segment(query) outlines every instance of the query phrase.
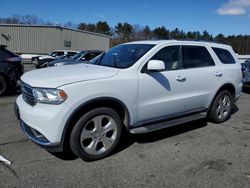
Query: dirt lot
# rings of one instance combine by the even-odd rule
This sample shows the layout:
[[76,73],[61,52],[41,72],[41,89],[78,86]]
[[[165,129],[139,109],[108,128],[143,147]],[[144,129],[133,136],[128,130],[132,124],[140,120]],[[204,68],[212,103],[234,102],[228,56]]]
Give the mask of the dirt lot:
[[[114,154],[107,158],[96,162],[87,163],[79,159],[65,161],[57,158],[39,147],[27,139],[21,131],[13,111],[13,103],[17,95],[8,96],[0,98],[0,154],[13,162],[10,166],[0,162],[0,187],[77,187],[168,187],[250,187],[250,106],[250,92],[242,95],[234,108],[232,116],[228,121],[222,124],[214,124],[203,121],[197,121],[181,125],[150,134],[127,136]],[[28,70],[33,69],[31,65],[25,66]]]

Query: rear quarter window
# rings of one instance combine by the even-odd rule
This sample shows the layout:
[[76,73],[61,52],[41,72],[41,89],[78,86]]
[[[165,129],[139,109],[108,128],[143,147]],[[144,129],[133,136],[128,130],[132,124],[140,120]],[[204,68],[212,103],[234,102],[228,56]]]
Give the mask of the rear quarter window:
[[214,48],[214,47],[212,48],[220,60],[223,64],[235,64],[236,62],[231,53],[227,50],[219,48]]

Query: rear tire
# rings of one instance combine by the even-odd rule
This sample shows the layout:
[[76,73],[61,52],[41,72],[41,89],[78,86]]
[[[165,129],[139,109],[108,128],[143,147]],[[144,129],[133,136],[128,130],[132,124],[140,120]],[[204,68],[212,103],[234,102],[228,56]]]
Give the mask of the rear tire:
[[2,76],[0,74],[0,96],[4,95],[4,93],[5,95],[8,89],[8,85],[6,79]]
[[70,146],[73,152],[79,157],[86,161],[92,161],[101,159],[109,155],[116,147],[120,139],[122,131],[122,123],[120,118],[117,112],[110,108],[104,107],[99,107],[88,112],[81,117],[76,123],[71,133],[70,140]]
[[214,100],[210,109],[208,116],[211,121],[215,123],[220,123],[224,122],[230,117],[232,109],[233,103],[233,99],[232,95],[229,91],[225,90],[224,90],[217,94],[217,95]]

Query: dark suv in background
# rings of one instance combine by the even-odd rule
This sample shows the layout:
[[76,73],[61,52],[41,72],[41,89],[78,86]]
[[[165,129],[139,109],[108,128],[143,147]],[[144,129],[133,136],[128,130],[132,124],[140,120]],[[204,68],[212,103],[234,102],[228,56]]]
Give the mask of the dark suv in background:
[[0,44],[0,96],[5,95],[8,90],[12,89],[16,89],[18,84],[17,83],[24,71],[24,68],[21,62],[22,61],[21,57],[6,49],[6,46]]

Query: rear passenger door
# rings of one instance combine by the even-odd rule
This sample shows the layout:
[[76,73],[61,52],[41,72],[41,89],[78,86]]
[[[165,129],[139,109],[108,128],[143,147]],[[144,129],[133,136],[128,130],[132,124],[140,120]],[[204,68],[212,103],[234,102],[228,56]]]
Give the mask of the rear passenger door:
[[165,62],[166,70],[159,72],[139,73],[138,115],[138,120],[143,121],[166,116],[172,116],[186,114],[192,112],[196,112],[204,110],[208,107],[210,92],[216,79],[214,75],[214,70],[215,64],[210,54],[205,46],[197,46],[184,45],[180,46],[168,46],[158,51],[150,60],[161,60]]
[[182,45],[182,65],[183,71],[185,71],[187,82],[185,86],[186,99],[186,104],[190,105],[191,109],[189,110],[196,109],[207,109],[211,100],[211,93],[213,93],[215,89],[213,88],[217,88],[220,81],[222,75],[210,53],[211,49],[205,46],[193,45]]

